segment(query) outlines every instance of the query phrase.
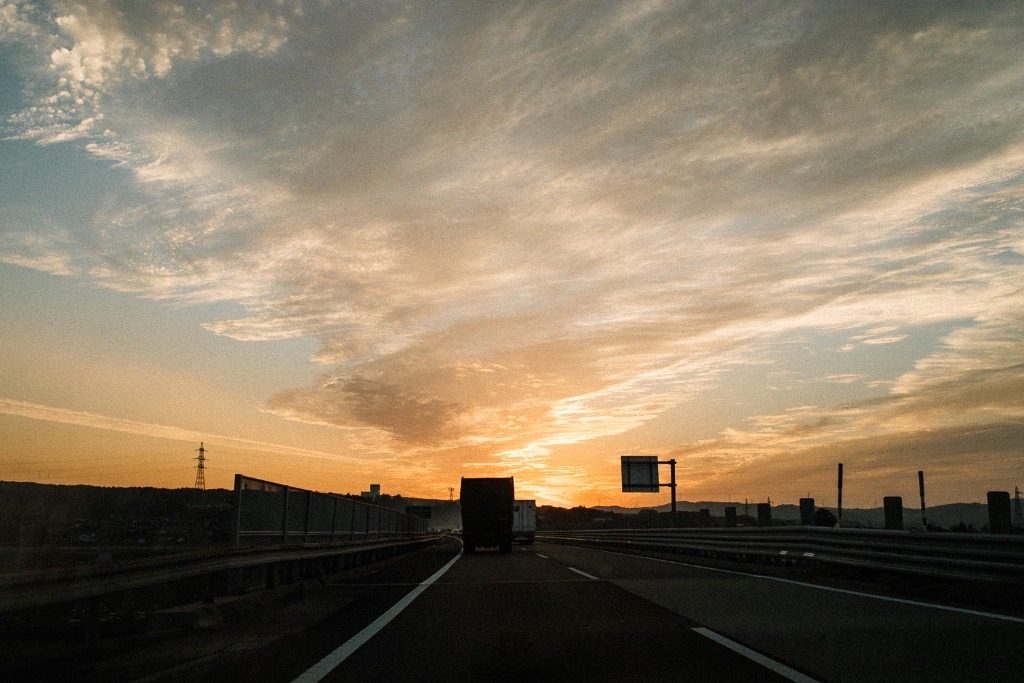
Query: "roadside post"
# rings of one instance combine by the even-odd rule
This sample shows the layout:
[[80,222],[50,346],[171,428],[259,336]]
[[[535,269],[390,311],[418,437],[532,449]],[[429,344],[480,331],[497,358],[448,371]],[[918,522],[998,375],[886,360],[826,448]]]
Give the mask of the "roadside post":
[[838,489],[837,512],[837,521],[835,526],[838,528],[842,526],[842,503],[843,481],[843,463],[838,463]]
[[918,474],[922,522],[922,526],[924,531],[928,530],[925,500],[925,495],[924,472],[919,469]]

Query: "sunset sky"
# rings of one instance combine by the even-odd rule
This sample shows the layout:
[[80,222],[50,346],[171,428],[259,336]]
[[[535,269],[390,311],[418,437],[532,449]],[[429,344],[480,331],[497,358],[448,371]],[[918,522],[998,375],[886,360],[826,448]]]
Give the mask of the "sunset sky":
[[384,492],[445,499],[463,476],[515,475],[518,497],[556,505],[650,505],[667,502],[669,494],[621,494],[619,455],[644,453],[678,460],[679,499],[794,502],[803,495],[834,506],[836,463],[845,464],[844,506],[874,506],[891,494],[917,505],[917,469],[926,471],[930,504],[983,501],[986,491],[1024,487],[1024,9],[1021,3],[717,2],[446,3],[436,2],[0,2],[0,480],[190,487],[200,441],[208,448],[207,487],[231,487],[234,472],[324,491],[357,492],[379,482]]

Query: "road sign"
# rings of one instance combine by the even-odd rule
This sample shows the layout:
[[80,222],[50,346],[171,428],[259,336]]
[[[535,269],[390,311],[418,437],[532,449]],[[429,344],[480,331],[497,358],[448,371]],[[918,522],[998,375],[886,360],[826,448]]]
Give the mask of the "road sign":
[[646,456],[625,455],[621,457],[622,479],[622,492],[659,492],[660,486],[657,456]]

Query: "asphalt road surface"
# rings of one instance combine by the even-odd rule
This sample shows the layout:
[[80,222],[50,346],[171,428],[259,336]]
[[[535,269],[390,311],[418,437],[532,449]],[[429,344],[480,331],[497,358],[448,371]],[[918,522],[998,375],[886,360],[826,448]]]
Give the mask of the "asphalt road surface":
[[[538,546],[517,549],[510,555],[484,552],[463,556],[382,629],[329,672],[323,680],[452,681],[509,680],[781,681],[787,679],[695,630],[702,625],[586,573],[541,553],[542,547],[554,553],[558,548]],[[337,639],[352,637],[351,621],[346,634]],[[321,646],[322,656],[331,656]]]
[[1024,619],[809,585],[733,572],[578,548],[540,543],[505,554],[462,555],[428,586],[422,584],[456,557],[457,547],[441,545],[353,581],[343,608],[301,635],[276,644],[245,666],[236,666],[227,677],[239,679],[326,681],[376,680],[385,681],[553,680],[642,681],[988,681],[1014,678],[1024,671]]
[[821,586],[750,574],[744,571],[713,570],[692,565],[563,546],[536,547],[552,559],[584,570],[628,591],[791,666],[820,681],[906,681],[910,682],[1014,680],[1024,672],[1024,624],[1022,605],[1006,605],[1016,616],[945,605],[922,599],[906,600],[872,589],[868,592]]

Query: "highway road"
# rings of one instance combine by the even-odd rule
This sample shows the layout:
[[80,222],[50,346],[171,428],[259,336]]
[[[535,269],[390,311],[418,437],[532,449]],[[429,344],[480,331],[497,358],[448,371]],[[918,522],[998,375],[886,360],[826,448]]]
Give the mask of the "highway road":
[[1017,616],[945,605],[919,599],[905,600],[877,590],[855,591],[733,571],[696,567],[685,563],[642,558],[562,546],[548,547],[541,551],[558,561],[582,569],[635,595],[694,621],[822,681],[987,681],[1017,677],[1024,671],[1024,618],[1019,616],[1023,606],[1016,605]]
[[[989,681],[1018,675],[1024,668],[1024,622],[1022,618],[842,591],[751,575],[539,542],[506,555],[484,553],[458,556],[449,545],[421,553],[353,582],[345,606],[310,630],[267,649],[249,667],[233,666],[230,677],[312,681],[381,680],[496,680],[877,681]],[[378,619],[397,603],[403,610],[385,620]],[[209,676],[224,681],[226,671]]]

